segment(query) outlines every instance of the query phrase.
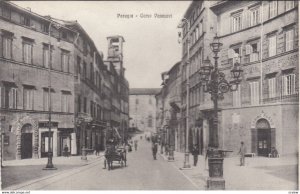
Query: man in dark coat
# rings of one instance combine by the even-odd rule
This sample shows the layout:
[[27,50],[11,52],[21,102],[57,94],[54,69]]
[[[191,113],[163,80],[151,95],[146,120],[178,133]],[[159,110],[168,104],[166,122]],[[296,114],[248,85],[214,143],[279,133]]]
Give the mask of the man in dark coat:
[[158,148],[158,143],[157,142],[153,142],[152,147],[152,149],[153,159],[156,160],[156,156]]
[[244,146],[244,142],[242,140],[241,142],[241,146],[239,150],[238,154],[240,154],[240,166],[245,166],[245,159],[246,149],[247,151],[245,144]]
[[191,153],[192,153],[194,160],[194,166],[196,166],[198,161],[199,149],[198,145],[194,144],[196,145],[193,145]]

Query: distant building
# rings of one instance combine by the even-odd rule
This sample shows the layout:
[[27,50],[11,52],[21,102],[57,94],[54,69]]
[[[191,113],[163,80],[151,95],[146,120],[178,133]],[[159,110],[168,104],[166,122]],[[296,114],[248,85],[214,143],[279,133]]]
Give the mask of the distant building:
[[126,139],[127,130],[129,126],[129,84],[125,76],[125,70],[123,62],[123,45],[125,41],[123,37],[118,35],[107,37],[108,43],[108,53],[107,60],[103,63],[105,63],[110,76],[111,84],[110,90],[112,95],[107,97],[111,100],[111,120],[110,122],[112,127],[115,127],[118,131],[121,137]]
[[156,132],[156,102],[155,95],[161,90],[158,88],[131,88],[130,91],[129,98],[130,104],[129,102],[130,122],[130,128],[137,128],[142,131],[147,132]]
[[181,103],[181,62],[177,62],[168,72],[162,72],[162,88],[159,94],[156,95],[157,102],[158,121],[160,121],[158,130],[160,135],[162,138],[163,144],[169,148],[169,150],[175,151],[184,151],[185,145],[185,135],[184,126],[182,126],[181,111],[182,104]]

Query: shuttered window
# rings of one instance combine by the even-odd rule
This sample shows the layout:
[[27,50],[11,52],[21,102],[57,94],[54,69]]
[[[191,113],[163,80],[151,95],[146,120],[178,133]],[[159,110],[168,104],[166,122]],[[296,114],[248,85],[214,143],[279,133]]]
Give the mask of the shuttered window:
[[32,44],[25,42],[23,42],[23,62],[25,63],[32,64],[32,62],[33,48]]
[[64,112],[70,112],[70,104],[71,106],[70,102],[71,98],[70,92],[66,92],[62,91],[61,96],[61,111]]
[[4,36],[2,38],[2,56],[7,59],[12,59],[12,37]]
[[250,12],[250,26],[253,26],[260,23],[260,8],[258,7],[259,8],[251,9]]
[[231,21],[231,26],[232,32],[234,32],[238,31],[242,29],[242,14],[240,13],[241,14],[234,15],[232,16]]
[[269,18],[272,18],[276,16],[277,14],[277,0],[269,2]]
[[286,2],[285,0],[285,5],[286,11],[287,11],[294,8],[295,7],[295,3],[294,0],[290,1],[292,0],[287,0]]
[[293,49],[294,39],[294,29],[289,29],[291,30],[286,31],[285,36],[285,50],[288,51],[289,51]]
[[62,51],[61,56],[61,70],[64,72],[69,72],[69,52],[67,51]]
[[273,98],[276,97],[276,78],[274,77],[269,79],[268,80],[268,94],[269,98]]
[[288,74],[290,75],[286,75],[282,76],[282,87],[283,91],[282,92],[284,96],[295,94],[295,74]]
[[277,46],[276,43],[277,43],[276,39],[276,35],[274,35],[268,38],[268,40],[269,46],[268,44],[269,57],[276,55]]
[[259,103],[259,82],[257,81],[252,81],[254,82],[250,82],[250,91],[251,105],[258,105]]
[[34,108],[34,89],[24,88],[23,91],[23,106],[25,110],[33,110]]

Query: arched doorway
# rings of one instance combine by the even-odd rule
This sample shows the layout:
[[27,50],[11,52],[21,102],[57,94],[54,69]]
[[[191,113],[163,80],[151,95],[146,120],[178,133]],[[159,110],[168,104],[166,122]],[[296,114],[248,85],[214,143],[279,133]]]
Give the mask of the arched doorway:
[[260,156],[268,156],[271,150],[272,142],[271,128],[269,122],[265,119],[259,119],[256,124],[257,134],[257,154]]
[[30,124],[24,124],[21,130],[21,159],[32,158],[33,138],[33,132],[32,125]]

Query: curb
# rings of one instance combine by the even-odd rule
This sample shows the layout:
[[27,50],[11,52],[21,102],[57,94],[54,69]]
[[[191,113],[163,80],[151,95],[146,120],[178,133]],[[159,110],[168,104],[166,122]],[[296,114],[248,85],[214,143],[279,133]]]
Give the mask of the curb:
[[104,157],[104,155],[100,155],[98,158],[94,159],[89,162],[88,163],[88,160],[86,164],[82,164],[81,166],[72,168],[70,169],[63,170],[60,172],[55,173],[47,176],[36,179],[21,183],[13,185],[10,186],[5,188],[0,188],[3,190],[20,190],[24,187],[29,186],[42,181],[53,178],[57,176],[59,176],[68,172],[72,173],[74,171],[75,174],[78,170],[79,169],[85,167],[94,163],[100,160]]

